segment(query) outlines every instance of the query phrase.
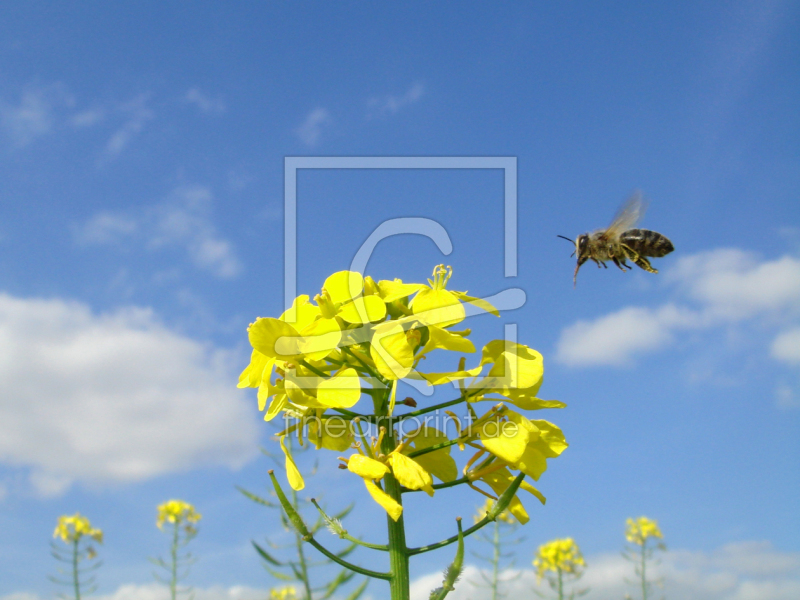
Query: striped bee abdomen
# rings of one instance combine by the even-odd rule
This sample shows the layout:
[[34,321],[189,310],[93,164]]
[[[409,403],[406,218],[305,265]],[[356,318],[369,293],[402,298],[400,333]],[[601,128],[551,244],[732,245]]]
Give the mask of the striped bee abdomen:
[[666,236],[654,231],[643,229],[629,229],[620,235],[619,241],[633,250],[637,253],[643,256],[658,257],[662,257],[674,250],[673,244]]

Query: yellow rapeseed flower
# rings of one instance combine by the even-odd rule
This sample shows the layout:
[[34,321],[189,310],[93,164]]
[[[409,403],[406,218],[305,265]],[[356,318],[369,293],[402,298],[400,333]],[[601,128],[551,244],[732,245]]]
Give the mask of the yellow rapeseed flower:
[[641,516],[636,519],[628,518],[626,522],[626,527],[625,536],[628,541],[643,547],[649,538],[655,538],[664,539],[658,525],[657,521],[646,518],[648,517]]
[[196,511],[194,506],[181,500],[172,499],[158,506],[157,526],[162,529],[164,522],[175,523],[182,524],[180,523],[194,524],[203,517]]
[[285,587],[271,590],[269,600],[297,600],[297,594],[295,586],[287,586]]
[[532,565],[537,569],[537,583],[549,572],[558,573],[580,574],[581,569],[585,566],[585,561],[578,546],[572,538],[566,538],[553,540],[539,547]]
[[85,536],[93,538],[97,542],[102,543],[103,539],[103,534],[102,530],[91,527],[90,521],[79,513],[75,513],[75,515],[70,516],[64,515],[58,518],[58,522],[53,535],[54,538],[59,537],[66,543],[72,543],[80,539]]

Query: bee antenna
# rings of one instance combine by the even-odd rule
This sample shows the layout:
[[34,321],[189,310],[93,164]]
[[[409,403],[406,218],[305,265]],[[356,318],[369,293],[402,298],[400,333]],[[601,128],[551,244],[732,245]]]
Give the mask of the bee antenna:
[[[575,241],[571,239],[561,235],[557,235],[557,237],[564,239],[571,242],[573,244],[575,244]],[[569,256],[571,257],[575,254],[574,250],[573,253]]]

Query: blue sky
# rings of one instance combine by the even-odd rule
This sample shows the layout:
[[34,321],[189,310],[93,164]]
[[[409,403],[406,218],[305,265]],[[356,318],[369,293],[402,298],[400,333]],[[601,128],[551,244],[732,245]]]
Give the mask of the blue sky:
[[[247,323],[283,310],[284,156],[508,156],[518,158],[518,278],[503,277],[503,179],[500,170],[303,170],[298,177],[298,292],[315,294],[328,274],[346,268],[370,232],[391,217],[425,217],[443,224],[454,245],[448,257],[419,235],[382,241],[366,269],[373,277],[423,281],[440,261],[454,266],[451,287],[486,297],[513,286],[526,290],[526,305],[502,316],[517,325],[519,340],[543,352],[547,366],[542,396],[566,401],[569,408],[540,415],[561,425],[571,446],[538,482],[548,506],[533,507],[517,563],[526,567],[538,543],[573,535],[595,566],[595,598],[614,594],[625,517],[645,514],[658,519],[672,551],[664,566],[673,595],[688,598],[796,598],[799,592],[800,388],[800,9],[791,2],[614,3],[406,5],[336,4],[80,3],[25,2],[0,7],[0,474],[0,599],[50,598],[56,590],[44,576],[55,568],[46,548],[58,515],[81,511],[106,532],[99,595],[156,599],[147,558],[165,551],[166,541],[154,527],[155,505],[173,496],[190,500],[204,516],[194,550],[201,558],[190,579],[204,599],[243,597],[273,585],[248,543],[276,531],[275,517],[241,497],[233,486],[265,491],[269,461],[259,453],[274,431],[260,420],[253,391],[235,389],[236,376],[248,361]],[[637,188],[651,201],[642,225],[669,235],[677,250],[654,263],[659,275],[584,266],[573,289],[571,249],[557,234],[570,237],[607,225],[619,204]],[[306,488],[333,508],[358,503],[347,528],[367,535],[383,515],[322,458],[321,471]],[[459,490],[432,509],[415,498],[409,537],[420,544],[450,534],[450,517],[473,512],[481,498]],[[482,315],[471,322],[477,344],[502,335],[500,320]],[[419,587],[448,560],[449,551],[412,566]]]

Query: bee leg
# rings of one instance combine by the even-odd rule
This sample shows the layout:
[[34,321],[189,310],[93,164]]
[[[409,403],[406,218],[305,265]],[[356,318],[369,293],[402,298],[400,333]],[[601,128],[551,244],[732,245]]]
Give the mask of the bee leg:
[[618,268],[624,272],[631,269],[631,267],[626,263],[624,258],[611,257],[614,263]]
[[602,267],[607,268],[607,266],[604,262],[594,258],[591,259],[598,265],[598,268]]
[[658,270],[652,267],[650,263],[647,259],[636,252],[631,248],[623,244],[622,246],[628,258],[634,262],[638,266],[644,270],[651,273],[658,273]]

